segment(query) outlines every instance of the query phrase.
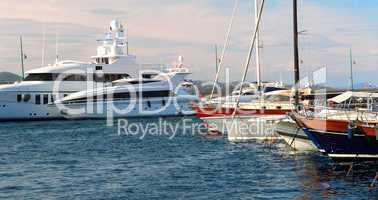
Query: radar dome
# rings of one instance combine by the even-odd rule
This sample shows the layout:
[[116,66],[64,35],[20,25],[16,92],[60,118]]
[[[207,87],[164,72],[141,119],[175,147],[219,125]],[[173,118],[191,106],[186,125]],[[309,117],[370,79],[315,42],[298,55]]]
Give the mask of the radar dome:
[[119,31],[123,30],[123,27],[120,21],[116,20],[112,20],[114,21],[111,21],[110,26],[111,31]]

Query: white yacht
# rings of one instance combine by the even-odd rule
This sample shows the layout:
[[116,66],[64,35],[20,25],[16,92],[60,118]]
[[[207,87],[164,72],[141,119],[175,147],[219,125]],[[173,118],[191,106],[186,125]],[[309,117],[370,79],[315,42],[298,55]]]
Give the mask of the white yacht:
[[136,57],[124,52],[126,42],[123,25],[118,21],[115,20],[110,23],[110,31],[106,33],[105,39],[99,40],[100,44],[97,49],[97,55],[92,57],[92,61],[88,62],[81,62],[68,60],[57,62],[55,64],[27,71],[25,79],[19,82],[12,84],[0,86],[0,121],[19,120],[36,120],[60,118],[62,117],[60,113],[53,113],[47,107],[48,104],[53,102],[58,99],[75,92],[94,89],[92,88],[103,87],[104,83],[110,83],[113,81],[124,78],[129,78],[139,73],[140,66],[136,61]]
[[50,106],[52,110],[58,109],[66,118],[95,119],[135,117],[153,117],[180,116],[195,115],[195,112],[192,110],[191,103],[199,99],[194,95],[190,95],[187,91],[187,86],[181,86],[180,84],[185,81],[185,77],[190,74],[186,68],[176,67],[160,73],[151,78],[145,78],[141,77],[137,79],[130,78],[118,80],[113,82],[112,86],[74,93],[56,102]]

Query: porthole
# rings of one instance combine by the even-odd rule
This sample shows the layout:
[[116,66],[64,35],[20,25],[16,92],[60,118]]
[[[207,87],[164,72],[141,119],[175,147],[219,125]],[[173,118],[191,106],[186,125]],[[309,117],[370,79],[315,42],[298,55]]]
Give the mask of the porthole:
[[39,104],[37,105],[41,104],[41,96],[42,95],[39,94],[35,95],[35,104]]
[[49,98],[48,94],[43,94],[43,104],[48,104],[48,100]]
[[17,102],[21,102],[22,100],[22,95],[21,94],[17,94]]
[[23,96],[23,100],[24,102],[28,102],[31,98],[31,95],[29,94],[24,94]]

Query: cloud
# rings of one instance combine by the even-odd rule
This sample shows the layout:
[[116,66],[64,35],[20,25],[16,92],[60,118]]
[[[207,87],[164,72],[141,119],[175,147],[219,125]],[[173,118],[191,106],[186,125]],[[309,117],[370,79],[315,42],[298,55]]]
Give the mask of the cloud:
[[90,12],[96,15],[110,15],[108,16],[120,15],[124,14],[124,12],[120,10],[111,9],[101,8],[95,8],[97,9],[90,10]]
[[[186,1],[168,0],[155,1],[149,0],[117,0],[106,2],[98,0],[57,0],[51,1],[31,0],[26,5],[22,0],[0,1],[1,10],[0,17],[0,40],[1,44],[0,49],[0,69],[15,72],[19,71],[18,35],[23,34],[26,51],[30,54],[30,58],[27,62],[28,69],[41,65],[42,39],[42,34],[45,27],[46,33],[46,60],[53,61],[55,52],[55,30],[58,30],[59,46],[59,52],[67,59],[72,59],[86,60],[95,53],[96,41],[107,29],[109,22],[114,18],[123,20],[128,30],[131,52],[135,53],[142,62],[156,63],[171,62],[179,55],[183,55],[187,64],[192,66],[194,77],[201,79],[211,79],[214,75],[214,44],[222,45],[234,1],[222,0],[190,0]],[[347,59],[349,48],[353,49],[354,58],[358,61],[357,74],[362,71],[369,71],[374,72],[378,63],[377,53],[378,41],[378,23],[374,20],[368,19],[363,12],[351,13],[346,1],[338,0],[333,2],[331,6],[311,0],[299,1],[299,14],[300,30],[307,30],[306,34],[300,36],[300,54],[303,61],[301,71],[303,75],[322,66],[328,66],[333,84],[347,84]],[[268,1],[263,14],[262,39],[263,48],[262,53],[263,79],[268,80],[277,80],[277,74],[281,74],[284,80],[291,82],[292,76],[292,20],[291,1]],[[241,78],[242,66],[246,57],[253,24],[253,2],[240,0],[241,3],[232,34],[231,44],[224,63],[232,69],[232,79],[237,80]],[[250,80],[254,80],[254,67],[249,74]],[[378,7],[378,3],[372,3],[370,7]],[[378,15],[369,13],[369,17]]]

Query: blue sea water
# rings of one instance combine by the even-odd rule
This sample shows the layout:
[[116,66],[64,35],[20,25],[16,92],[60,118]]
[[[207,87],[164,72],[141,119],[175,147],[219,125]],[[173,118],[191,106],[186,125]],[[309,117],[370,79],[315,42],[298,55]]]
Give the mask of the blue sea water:
[[[100,120],[74,121],[16,122],[1,122],[0,127],[0,199],[207,199],[318,199],[322,198],[341,199],[378,199],[378,187],[368,188],[378,168],[368,165],[356,166],[351,176],[346,176],[346,167],[335,165],[327,159],[315,154],[293,154],[280,142],[271,143],[259,142],[232,144],[221,138],[205,137],[196,131],[183,131],[184,126],[180,126],[183,118],[163,119],[167,124],[178,125],[178,134],[173,137],[170,133],[148,134],[143,138],[137,134],[118,134],[118,126],[107,127],[105,122]],[[140,124],[160,123],[159,119],[132,119]],[[191,118],[192,123],[198,123],[197,119]]]

